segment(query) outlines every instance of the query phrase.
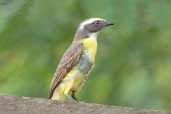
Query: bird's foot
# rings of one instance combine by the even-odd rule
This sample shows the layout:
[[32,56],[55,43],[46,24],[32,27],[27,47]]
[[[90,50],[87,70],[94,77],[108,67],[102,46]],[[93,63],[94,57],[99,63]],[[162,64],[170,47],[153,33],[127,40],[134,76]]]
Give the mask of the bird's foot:
[[75,95],[76,94],[72,94],[72,100],[73,98],[75,102],[79,102]]
[[74,102],[78,102],[78,101],[76,97],[72,95],[65,95],[67,100]]

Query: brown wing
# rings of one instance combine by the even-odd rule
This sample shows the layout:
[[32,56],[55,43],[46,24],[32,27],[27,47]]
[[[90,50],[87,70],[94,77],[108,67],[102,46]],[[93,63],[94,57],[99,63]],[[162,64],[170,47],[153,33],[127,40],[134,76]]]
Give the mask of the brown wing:
[[76,41],[78,42],[73,42],[69,48],[67,50],[60,61],[57,69],[54,75],[53,80],[52,80],[50,89],[49,94],[49,98],[51,98],[56,88],[67,74],[78,61],[82,52],[83,45],[81,44],[83,43]]

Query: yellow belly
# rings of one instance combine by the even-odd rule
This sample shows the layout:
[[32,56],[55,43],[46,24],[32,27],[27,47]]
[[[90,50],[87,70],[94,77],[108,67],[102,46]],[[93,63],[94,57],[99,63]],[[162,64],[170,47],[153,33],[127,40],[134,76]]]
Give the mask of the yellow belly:
[[67,75],[63,80],[61,84],[58,86],[54,92],[54,93],[52,97],[53,100],[64,100],[68,99],[69,96],[71,96],[73,91],[77,91],[81,86],[85,80],[85,77],[78,69],[76,65]]
[[[61,83],[56,89],[53,94],[52,99],[57,100],[64,100],[70,96],[71,96],[72,92],[73,91],[77,91],[83,84],[83,83],[87,78],[87,76],[80,71],[78,67],[79,67],[81,66],[77,65],[76,66],[72,68],[72,69],[66,76]],[[94,39],[90,38],[86,38],[82,40],[82,41],[84,48],[84,54],[85,52],[88,56],[91,62],[94,63],[96,55],[97,47],[97,43]]]

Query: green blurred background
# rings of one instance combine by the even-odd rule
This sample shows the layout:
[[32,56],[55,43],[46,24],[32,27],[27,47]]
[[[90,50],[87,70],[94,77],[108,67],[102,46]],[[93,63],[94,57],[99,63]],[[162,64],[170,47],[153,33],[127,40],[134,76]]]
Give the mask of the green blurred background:
[[114,22],[115,26],[104,30],[98,37],[99,47],[97,56],[96,65],[90,76],[88,81],[77,95],[78,99],[82,101],[106,104],[121,106],[125,106],[137,108],[145,108],[171,111],[171,26],[171,0],[61,0],[0,0],[0,94],[4,96],[4,94],[21,96],[42,97],[46,98],[48,94],[49,85],[56,68],[58,61],[72,40],[77,27],[81,21],[91,17],[100,17]]

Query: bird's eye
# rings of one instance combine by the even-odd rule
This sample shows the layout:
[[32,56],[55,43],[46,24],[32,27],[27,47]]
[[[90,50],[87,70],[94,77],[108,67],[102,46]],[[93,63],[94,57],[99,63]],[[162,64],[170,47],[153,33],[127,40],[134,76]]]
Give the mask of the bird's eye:
[[94,24],[98,25],[99,23],[99,21],[95,21]]

